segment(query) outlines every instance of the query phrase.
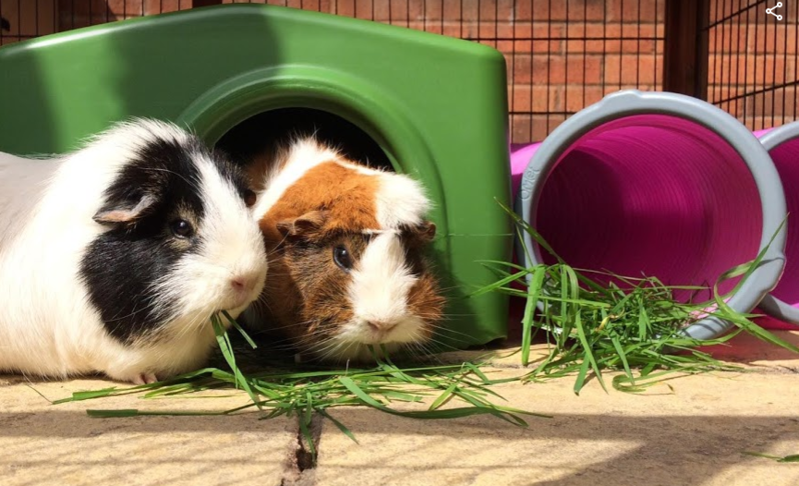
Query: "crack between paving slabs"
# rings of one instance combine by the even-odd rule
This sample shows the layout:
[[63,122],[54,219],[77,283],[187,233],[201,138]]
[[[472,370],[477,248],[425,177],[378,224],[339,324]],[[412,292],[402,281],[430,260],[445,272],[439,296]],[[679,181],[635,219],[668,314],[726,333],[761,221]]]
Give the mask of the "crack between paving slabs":
[[281,486],[314,486],[316,483],[315,471],[318,457],[324,418],[318,414],[314,414],[309,428],[313,445],[313,450],[316,450],[317,458],[312,454],[311,449],[305,437],[299,424],[300,416],[296,420],[296,442],[292,442],[294,446],[286,465],[284,476],[281,482]]

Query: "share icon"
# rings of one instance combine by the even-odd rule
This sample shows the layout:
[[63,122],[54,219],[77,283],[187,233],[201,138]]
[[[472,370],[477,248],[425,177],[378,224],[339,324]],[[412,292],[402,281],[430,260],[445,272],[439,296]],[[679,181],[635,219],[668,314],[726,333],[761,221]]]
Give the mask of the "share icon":
[[782,20],[782,15],[774,13],[774,9],[775,10],[782,7],[783,6],[782,2],[778,2],[775,6],[766,9],[766,14],[774,16],[778,21]]

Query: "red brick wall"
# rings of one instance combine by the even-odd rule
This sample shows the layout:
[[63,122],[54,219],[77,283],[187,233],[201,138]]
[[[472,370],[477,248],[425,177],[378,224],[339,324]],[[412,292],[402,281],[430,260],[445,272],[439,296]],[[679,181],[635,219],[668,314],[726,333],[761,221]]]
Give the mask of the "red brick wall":
[[[518,143],[542,139],[570,114],[600,99],[604,94],[623,88],[656,89],[660,87],[662,71],[664,0],[390,0],[254,0],[250,2],[224,0],[224,3],[270,3],[359,17],[478,41],[497,48],[507,56],[512,140]],[[641,37],[646,40],[619,40]]]
[[[368,19],[482,42],[501,50],[507,57],[512,137],[516,143],[542,139],[569,115],[600,99],[603,95],[623,88],[658,89],[662,87],[665,0],[252,0],[223,0],[223,3],[269,3]],[[709,50],[708,100],[739,117],[752,129],[789,122],[797,112],[796,86],[797,54],[796,1],[781,13],[785,16],[781,24],[764,14],[766,4],[760,3],[742,15],[734,15],[740,6],[753,0],[711,0],[710,12],[711,22],[731,17],[708,30]],[[12,31],[0,36],[0,43],[14,42],[20,39],[125,18],[191,8],[197,0],[22,0],[0,0],[0,14],[12,21]],[[773,85],[789,84],[785,89],[770,89]]]
[[58,0],[60,25],[62,30],[66,30],[118,20],[146,15],[151,15],[193,8],[193,0]]
[[13,0],[0,0],[0,17],[9,21],[10,31],[0,31],[0,45],[17,42],[31,38],[56,32],[58,24],[56,0],[29,0],[24,2]]

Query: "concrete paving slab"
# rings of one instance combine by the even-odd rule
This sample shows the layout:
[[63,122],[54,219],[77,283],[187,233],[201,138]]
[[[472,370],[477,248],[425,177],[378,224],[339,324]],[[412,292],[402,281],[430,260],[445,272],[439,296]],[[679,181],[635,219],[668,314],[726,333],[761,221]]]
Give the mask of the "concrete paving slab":
[[[247,397],[235,392],[230,398],[142,400],[135,396],[115,397],[52,406],[18,377],[0,377],[0,486],[64,485],[117,485],[279,485],[287,477],[291,477],[297,442],[296,422],[288,419],[260,420],[253,414],[234,416],[141,417],[101,419],[87,417],[86,409],[225,410],[247,402]],[[64,382],[39,382],[31,385],[49,399],[68,397],[74,391],[105,388],[115,384],[98,380],[75,380]]]
[[[554,419],[529,419],[530,427],[522,430],[488,416],[446,421],[421,421],[395,417],[363,409],[338,409],[330,413],[351,428],[360,444],[356,444],[328,423],[324,424],[316,475],[319,485],[401,485],[416,484],[481,485],[639,485],[644,486],[699,485],[708,486],[753,485],[786,486],[799,484],[799,464],[780,463],[744,454],[746,450],[782,456],[799,453],[799,414],[794,410],[799,396],[799,373],[764,371],[721,373],[684,377],[669,382],[674,391],[662,384],[643,396],[611,391],[606,394],[594,380],[576,397],[572,391],[573,379],[560,379],[540,384],[506,384],[495,387],[513,406],[554,415]],[[516,377],[524,370],[497,368],[497,373]],[[745,362],[754,354],[741,351],[736,353]],[[757,355],[761,365],[768,362],[768,356]],[[752,343],[753,348],[761,351],[760,344]]]
[[[365,408],[333,409],[329,412],[352,429],[361,444],[356,444],[327,422],[321,421],[318,443],[320,454],[315,465],[297,451],[297,426],[293,420],[258,421],[252,414],[235,417],[151,417],[97,420],[86,416],[85,408],[146,408],[150,410],[224,410],[248,401],[244,394],[212,399],[143,400],[130,396],[52,406],[18,377],[0,377],[0,486],[64,485],[233,485],[246,484],[294,486],[333,485],[620,485],[783,486],[799,484],[799,464],[784,464],[744,454],[747,450],[781,456],[799,453],[799,415],[793,410],[799,398],[799,358],[775,347],[741,335],[728,347],[714,349],[715,355],[748,368],[746,373],[721,373],[678,378],[641,396],[603,390],[592,380],[578,397],[572,392],[573,380],[568,378],[537,384],[508,383],[495,387],[513,406],[555,416],[551,419],[529,418],[530,428],[520,429],[490,416],[443,421],[425,421],[399,418]],[[51,399],[62,398],[78,390],[103,388],[114,384],[99,379],[33,383],[34,388]],[[517,356],[494,358],[491,373],[498,377],[523,375]],[[486,351],[473,351],[441,357],[447,361],[474,359]],[[781,337],[799,345],[799,333],[780,332]],[[498,354],[507,356],[514,348],[507,344]],[[545,346],[537,344],[534,353],[541,353]]]

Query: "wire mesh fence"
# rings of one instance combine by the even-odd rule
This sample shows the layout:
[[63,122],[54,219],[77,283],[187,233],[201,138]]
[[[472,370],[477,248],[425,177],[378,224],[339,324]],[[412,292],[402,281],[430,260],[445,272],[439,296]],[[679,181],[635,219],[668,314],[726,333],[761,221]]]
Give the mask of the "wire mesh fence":
[[756,130],[780,125],[795,120],[797,113],[797,85],[799,81],[799,63],[796,56],[799,51],[799,19],[796,2],[791,1],[779,2],[775,0],[711,0],[708,24],[702,29],[708,34],[708,83],[707,100],[737,117],[751,129]]
[[[505,55],[508,69],[509,112],[512,142],[519,143],[541,140],[568,117],[611,91],[630,88],[653,90],[664,89],[664,53],[667,41],[666,4],[678,0],[0,0],[0,45],[102,23],[223,3],[265,3],[365,19],[465,39],[495,47]],[[777,2],[762,0],[699,0],[708,3],[697,37],[706,36],[708,49],[697,57],[707,65],[706,99],[740,118],[749,128],[758,129],[792,121],[797,111],[796,92],[799,44],[795,2],[789,2],[779,11],[782,21],[765,11]]]

